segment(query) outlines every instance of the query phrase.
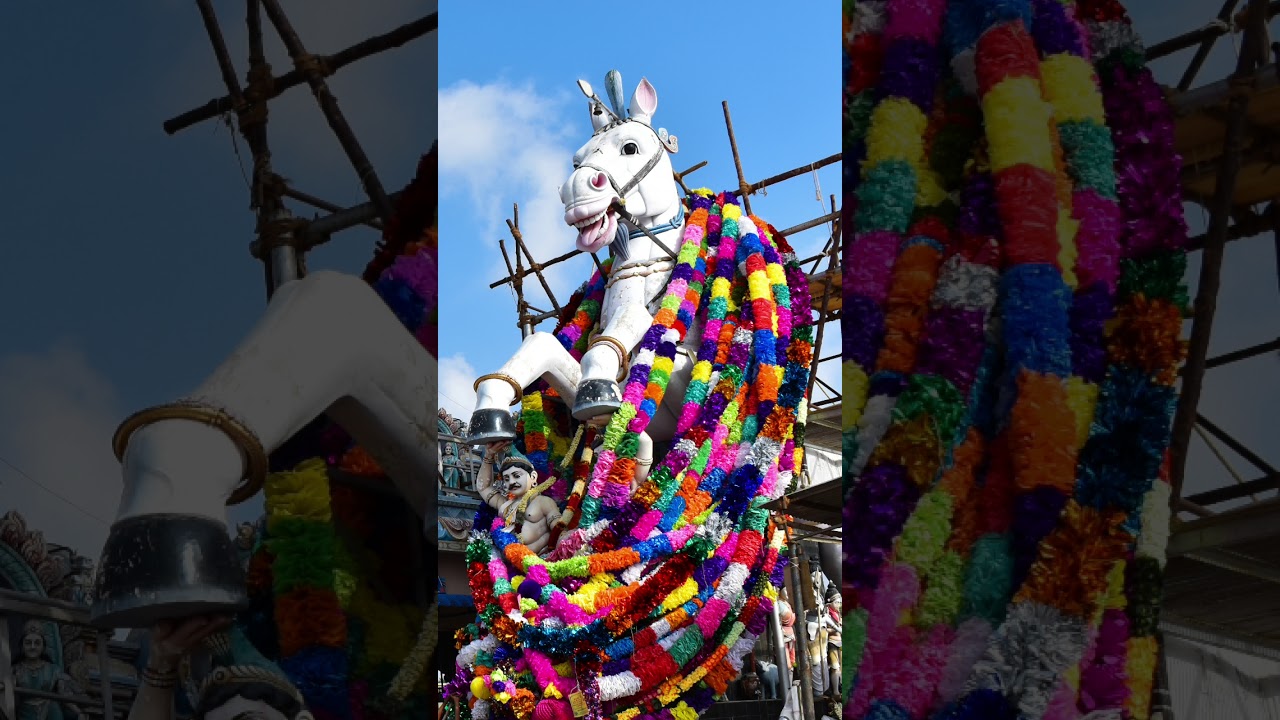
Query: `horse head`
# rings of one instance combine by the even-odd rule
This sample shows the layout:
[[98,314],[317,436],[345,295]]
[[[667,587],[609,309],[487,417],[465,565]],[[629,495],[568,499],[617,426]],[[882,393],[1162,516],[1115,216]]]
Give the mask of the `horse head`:
[[588,97],[594,135],[573,156],[574,171],[558,192],[565,207],[565,222],[578,230],[577,247],[585,252],[597,252],[620,236],[615,203],[620,200],[629,216],[644,227],[652,227],[673,217],[681,208],[668,153],[676,152],[676,139],[663,129],[654,129],[651,123],[657,107],[657,92],[647,79],[642,79],[635,91],[625,112],[621,107],[621,78],[615,70],[606,77],[612,110],[591,92],[590,85],[580,79],[579,86]]

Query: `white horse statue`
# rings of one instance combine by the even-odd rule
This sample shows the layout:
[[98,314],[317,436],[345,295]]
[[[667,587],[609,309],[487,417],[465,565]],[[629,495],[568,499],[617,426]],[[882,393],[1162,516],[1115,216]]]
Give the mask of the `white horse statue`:
[[[677,152],[677,138],[651,123],[658,103],[656,88],[646,79],[642,79],[623,112],[620,74],[611,70],[605,79],[613,110],[595,95],[586,81],[577,82],[588,98],[594,134],[573,156],[574,170],[559,192],[565,207],[564,222],[578,230],[577,248],[593,254],[607,246],[614,258],[600,312],[601,332],[590,339],[589,347],[579,364],[552,334],[541,331],[528,336],[514,355],[498,372],[482,376],[476,382],[477,404],[470,423],[472,444],[485,444],[515,439],[515,426],[507,408],[519,400],[526,388],[543,377],[571,407],[574,419],[596,423],[606,422],[622,401],[618,382],[623,379],[633,352],[654,319],[655,306],[675,265],[671,251],[679,247],[686,220],[668,154]],[[673,436],[702,329],[692,327],[677,355],[663,406],[650,423],[647,435],[658,442]]]

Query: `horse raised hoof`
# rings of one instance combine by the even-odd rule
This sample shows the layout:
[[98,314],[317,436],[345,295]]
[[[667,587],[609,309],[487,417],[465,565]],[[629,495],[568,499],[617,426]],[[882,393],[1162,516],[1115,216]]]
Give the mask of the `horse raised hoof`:
[[473,445],[482,444],[489,444],[504,441],[514,441],[516,437],[516,430],[515,423],[510,413],[503,409],[480,409],[473,413],[469,426],[470,434],[466,442]]
[[606,379],[590,379],[585,381],[578,387],[572,415],[576,420],[585,421],[615,412],[621,405],[621,390],[616,382]]
[[111,527],[102,555],[95,583],[95,599],[90,611],[90,623],[103,628],[147,628],[161,620],[211,613],[233,614],[248,607],[244,573],[224,524],[205,517],[175,514],[147,514],[120,520]]

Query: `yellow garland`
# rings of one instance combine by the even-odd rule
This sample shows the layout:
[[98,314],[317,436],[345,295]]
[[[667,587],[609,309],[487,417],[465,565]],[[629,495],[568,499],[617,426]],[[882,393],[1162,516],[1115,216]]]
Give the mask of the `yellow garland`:
[[925,207],[937,207],[948,199],[949,195],[944,186],[940,175],[931,168],[925,168],[917,177],[918,182],[916,200],[918,206]]
[[1077,289],[1079,284],[1078,277],[1074,270],[1078,256],[1078,250],[1075,241],[1081,223],[1071,216],[1072,208],[1060,206],[1056,230],[1059,246],[1058,260],[1061,267],[1065,284],[1073,290]]
[[1080,686],[1081,676],[1081,670],[1079,665],[1073,665],[1066,670],[1064,674],[1064,679],[1066,683],[1074,692],[1078,696]]
[[395,606],[379,601],[368,587],[362,584],[352,596],[349,611],[366,624],[365,641],[365,656],[359,670],[361,675],[368,675],[371,668],[384,664],[399,665],[412,649],[413,628],[417,626],[420,609],[412,605]]
[[856,427],[861,415],[860,408],[866,405],[869,388],[869,379],[865,372],[855,361],[843,361],[842,384],[845,400],[842,405],[842,428],[847,431]]
[[1128,648],[1126,667],[1130,685],[1130,693],[1125,703],[1128,717],[1138,720],[1147,720],[1150,716],[1150,705],[1157,662],[1158,643],[1155,637],[1130,638],[1127,644]]
[[396,700],[403,702],[410,694],[412,690],[425,675],[427,667],[433,658],[438,640],[438,602],[432,604],[428,610],[414,647],[404,660],[397,674],[390,684],[389,695]]
[[340,605],[344,610],[348,610],[352,598],[359,583],[357,578],[343,569],[334,568],[334,592],[338,597]]
[[1083,448],[1091,433],[1091,427],[1098,396],[1098,387],[1077,376],[1072,376],[1067,381],[1067,404],[1073,413],[1076,421],[1076,447]]
[[267,477],[265,489],[265,509],[268,516],[268,529],[278,520],[291,517],[327,523],[332,519],[327,465],[323,459],[314,458],[299,464],[293,471],[273,473]]
[[1106,125],[1106,119],[1102,96],[1092,64],[1084,58],[1069,54],[1059,54],[1047,58],[1040,66],[1045,95],[1054,108],[1059,123],[1093,121],[1100,125]]
[[675,720],[697,720],[698,716],[697,712],[683,701],[681,701],[671,710]]
[[1056,172],[1052,139],[1048,131],[1053,109],[1042,99],[1040,83],[1036,79],[1023,77],[1004,80],[991,89],[982,99],[983,114],[988,127],[987,136],[1003,139],[998,143],[992,143],[989,148],[991,168],[994,174],[1021,164],[1027,164],[1051,173]]
[[663,610],[667,612],[673,611],[698,594],[698,584],[694,578],[690,576],[685,583],[672,592],[663,600],[662,605]]
[[890,161],[905,161],[917,170],[917,178],[924,163],[924,138],[928,122],[927,117],[915,104],[905,98],[891,98],[882,102],[873,112],[866,141],[867,157],[864,167],[873,167]]

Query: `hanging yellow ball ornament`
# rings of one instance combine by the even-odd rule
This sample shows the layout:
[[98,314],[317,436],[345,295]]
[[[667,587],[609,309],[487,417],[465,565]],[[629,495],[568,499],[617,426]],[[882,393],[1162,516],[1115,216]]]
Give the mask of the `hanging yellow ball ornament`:
[[477,698],[481,700],[487,700],[491,697],[491,693],[485,682],[484,678],[480,677],[475,677],[470,684],[471,693]]

